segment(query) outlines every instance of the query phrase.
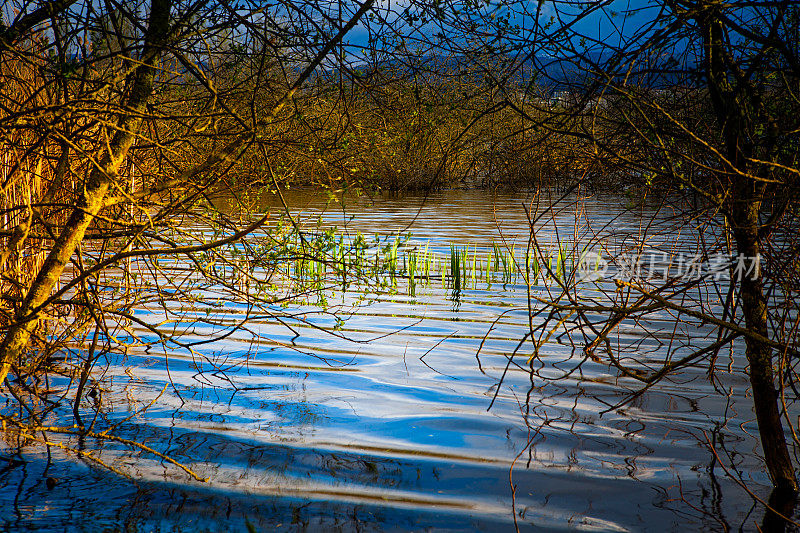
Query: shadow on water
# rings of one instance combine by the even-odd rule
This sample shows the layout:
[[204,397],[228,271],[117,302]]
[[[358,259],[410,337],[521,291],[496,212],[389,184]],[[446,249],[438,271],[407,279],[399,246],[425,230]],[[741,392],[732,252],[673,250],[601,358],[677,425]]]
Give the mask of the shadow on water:
[[796,531],[800,528],[800,524],[792,520],[797,505],[798,493],[777,488],[771,492],[761,526],[761,530],[765,533],[782,533],[786,531]]
[[[132,481],[109,471],[66,459],[54,448],[50,454],[20,449],[0,459],[5,465],[0,471],[0,492],[3,502],[2,530],[91,531],[388,531],[448,530],[482,531],[510,530],[511,520],[498,519],[472,507],[469,503],[440,495],[464,481],[444,462],[416,463],[405,460],[335,451],[321,451],[274,445],[260,446],[238,440],[184,433],[175,440],[193,448],[203,441],[208,453],[218,457],[214,467],[218,480],[226,475],[225,468],[239,462],[250,465],[249,474],[260,479],[243,489],[157,479],[162,466],[154,463],[150,472],[144,472],[136,465],[138,481]],[[287,491],[269,480],[289,472],[298,478],[296,486],[306,486],[305,490]],[[433,481],[439,489],[420,501],[403,487],[424,485]],[[338,478],[347,483],[346,487],[336,486]],[[361,493],[352,489],[360,485],[366,488]],[[483,473],[476,471],[469,474],[479,476]],[[238,469],[237,475],[249,475]]]
[[[510,464],[472,458],[377,449],[371,454],[365,451],[264,443],[241,436],[133,424],[121,429],[125,435],[146,442],[160,442],[166,451],[214,479],[212,485],[182,480],[168,464],[131,452],[112,443],[86,442],[87,448],[107,462],[126,466],[136,481],[67,457],[56,447],[47,453],[39,448],[4,450],[0,471],[0,500],[5,511],[0,522],[2,530],[94,531],[514,531],[513,518],[506,508],[510,490],[507,482]],[[650,482],[630,476],[597,475],[580,468],[554,469],[541,460],[517,465],[512,473],[517,492],[518,527],[522,531],[588,530],[593,531],[685,530],[724,531],[731,527],[720,518],[724,502],[722,489],[708,502],[709,487],[699,478],[696,486],[686,483],[685,502],[679,501],[657,481]],[[768,504],[786,516],[791,516],[795,500],[791,495],[773,493]],[[764,531],[792,531],[778,515],[767,512],[761,525]],[[741,526],[749,531],[759,510],[751,509]],[[630,461],[647,461],[648,451]]]

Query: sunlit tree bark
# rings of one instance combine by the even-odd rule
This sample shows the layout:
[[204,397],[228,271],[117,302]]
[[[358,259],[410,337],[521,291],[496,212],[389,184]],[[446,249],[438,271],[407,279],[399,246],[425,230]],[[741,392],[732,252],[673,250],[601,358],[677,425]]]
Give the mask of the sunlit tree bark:
[[19,358],[27,345],[32,331],[36,326],[41,308],[52,292],[66,265],[81,242],[87,229],[102,208],[109,189],[123,163],[141,125],[143,113],[152,94],[156,67],[169,30],[171,0],[152,0],[144,46],[140,63],[129,78],[129,86],[125,92],[128,96],[122,106],[125,113],[115,126],[112,138],[99,157],[99,164],[93,168],[81,194],[77,204],[27,293],[18,311],[13,325],[6,334],[0,346],[0,352],[3,358],[0,370],[0,383],[4,382],[12,362]]
[[[216,284],[240,298],[243,291],[232,278],[252,279],[252,272],[220,251],[263,226],[268,217],[237,216],[218,210],[211,198],[220,189],[233,196],[249,189],[245,178],[269,183],[269,157],[286,144],[282,124],[301,115],[307,96],[300,91],[344,38],[373,6],[372,0],[344,5],[342,23],[333,28],[326,19],[332,4],[316,2],[275,6],[266,12],[258,2],[232,6],[224,2],[157,0],[141,5],[97,6],[60,0],[34,8],[23,0],[1,12],[9,26],[0,28],[0,52],[3,56],[0,113],[0,140],[9,155],[0,161],[2,216],[0,267],[0,326],[0,382],[7,387],[35,388],[49,356],[86,342],[88,355],[79,356],[81,376],[75,403],[77,414],[83,388],[92,365],[97,342],[111,350],[112,330],[137,321],[128,312],[133,301],[149,301],[147,290],[132,288],[131,260],[156,273],[158,256],[181,256],[194,265],[205,287]],[[188,220],[205,224],[212,218],[216,238],[210,240],[181,228]],[[252,305],[268,305],[273,297],[264,287],[243,297]],[[205,267],[221,260],[236,275],[227,280]],[[252,176],[241,166],[247,157],[258,159],[264,147],[269,149]],[[138,323],[164,342],[180,335]],[[108,298],[119,286],[113,276],[123,276],[124,296]],[[182,293],[176,298],[194,301],[200,297]],[[146,280],[160,293],[159,279]],[[274,257],[263,265],[277,269]],[[107,282],[116,288],[105,291],[99,287]],[[166,306],[171,298],[158,298]]]

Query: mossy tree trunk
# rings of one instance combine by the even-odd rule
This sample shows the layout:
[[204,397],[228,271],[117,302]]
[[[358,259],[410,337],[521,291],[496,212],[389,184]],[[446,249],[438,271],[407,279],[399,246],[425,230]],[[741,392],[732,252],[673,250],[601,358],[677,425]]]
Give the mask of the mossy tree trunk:
[[86,231],[103,207],[109,189],[115,180],[139,129],[146,106],[152,95],[157,65],[161,56],[165,38],[168,34],[172,0],[152,0],[147,29],[140,61],[128,80],[128,85],[123,93],[125,99],[122,103],[123,114],[119,119],[110,142],[97,147],[102,151],[99,161],[87,179],[76,205],[26,294],[16,314],[14,322],[7,331],[0,345],[0,356],[2,363],[0,370],[0,384],[4,383],[12,364],[21,360],[46,304],[65,267],[83,239]]

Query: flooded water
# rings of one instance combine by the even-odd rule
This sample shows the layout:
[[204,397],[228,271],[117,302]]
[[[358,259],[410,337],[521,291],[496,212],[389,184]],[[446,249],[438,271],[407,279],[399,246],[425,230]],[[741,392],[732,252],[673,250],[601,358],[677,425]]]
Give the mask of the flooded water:
[[[97,428],[118,424],[115,434],[144,444],[183,463],[208,482],[194,481],[176,466],[119,442],[86,440],[76,446],[131,476],[131,480],[53,447],[30,446],[18,453],[5,448],[0,473],[1,521],[5,530],[80,531],[508,531],[519,530],[664,531],[755,529],[764,511],[724,469],[740,473],[748,489],[764,500],[770,496],[743,374],[721,372],[710,384],[705,367],[691,368],[655,387],[624,408],[600,414],[635,386],[601,361],[586,361],[581,372],[551,382],[527,373],[528,346],[515,356],[521,366],[506,364],[530,328],[528,290],[524,280],[466,283],[458,298],[437,278],[410,294],[403,286],[365,294],[330,290],[325,308],[310,303],[275,306],[274,314],[252,314],[230,302],[222,304],[227,320],[245,319],[245,330],[189,350],[132,349],[126,354],[108,354],[103,369],[108,386]],[[335,203],[303,190],[290,192],[285,198],[301,225],[320,219],[342,236],[411,233],[407,246],[425,246],[444,255],[452,244],[485,251],[495,242],[524,247],[529,235],[530,194],[493,195],[479,191],[449,191],[425,197],[366,197]],[[637,233],[644,218],[623,213],[624,197],[598,197],[582,202],[582,214],[623,244]],[[537,238],[544,244],[574,234],[575,207],[546,204],[557,222],[537,229]],[[541,347],[539,360],[555,373],[580,353],[556,335]],[[211,338],[213,326],[185,324],[187,339]],[[704,335],[704,329],[672,332],[665,315],[665,335]],[[276,197],[259,200],[260,210],[280,206]],[[156,323],[147,308],[134,310],[145,322]],[[723,364],[740,371],[744,363],[735,356]],[[619,334],[635,342],[638,332],[633,326]],[[712,440],[717,446],[718,459],[707,446]],[[154,401],[145,412],[131,412]]]

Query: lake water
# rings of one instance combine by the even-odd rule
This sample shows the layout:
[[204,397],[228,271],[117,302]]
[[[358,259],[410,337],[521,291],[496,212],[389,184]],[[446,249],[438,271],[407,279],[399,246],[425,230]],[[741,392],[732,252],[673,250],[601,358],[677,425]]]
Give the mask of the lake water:
[[[117,442],[69,441],[131,476],[131,480],[56,449],[32,445],[20,451],[5,447],[0,468],[1,521],[5,530],[80,531],[331,531],[513,531],[572,530],[606,531],[755,529],[764,511],[725,471],[740,472],[748,489],[766,500],[770,486],[763,467],[741,358],[725,359],[713,385],[700,365],[658,385],[618,411],[600,413],[636,386],[601,361],[586,361],[579,373],[548,382],[581,353],[556,334],[540,350],[541,375],[532,378],[526,367],[531,345],[523,345],[498,388],[511,354],[530,329],[528,287],[523,279],[488,284],[478,275],[454,297],[452,288],[435,277],[409,294],[406,280],[378,291],[328,291],[326,308],[309,303],[275,306],[273,315],[248,311],[244,303],[224,302],[214,311],[232,321],[246,317],[245,330],[188,350],[132,349],[126,354],[108,354],[99,366],[108,386],[97,428],[119,423],[116,435],[143,443],[185,464],[209,482],[194,481],[176,466]],[[481,191],[448,191],[427,196],[363,197],[336,203],[304,190],[287,192],[286,201],[302,225],[318,220],[344,237],[411,232],[407,247],[425,247],[445,258],[451,245],[470,246],[473,252],[488,253],[492,243],[514,243],[520,251],[528,240],[531,194],[494,195]],[[626,197],[604,196],[581,200],[580,216],[606,231],[616,247],[633,241],[646,218],[624,212]],[[537,238],[544,244],[575,235],[575,203],[545,204],[552,224],[537,224]],[[214,327],[186,322],[186,339],[211,338]],[[671,329],[665,315],[664,336],[704,336],[704,328]],[[623,341],[652,343],[631,325],[620,332]],[[688,229],[667,235],[678,246],[694,232]],[[134,311],[147,323],[159,322],[147,306]],[[273,196],[258,201],[259,211],[280,206]],[[156,400],[147,411],[131,417],[132,409]],[[710,440],[717,445],[718,460],[708,447]],[[649,353],[664,358],[663,345]],[[67,412],[60,423],[72,423]],[[48,489],[47,477],[58,481]]]

